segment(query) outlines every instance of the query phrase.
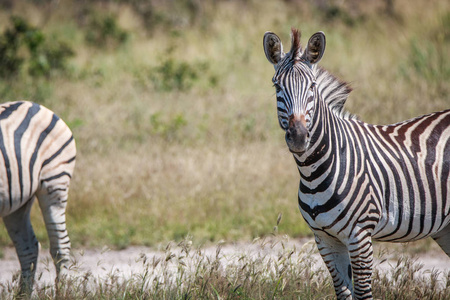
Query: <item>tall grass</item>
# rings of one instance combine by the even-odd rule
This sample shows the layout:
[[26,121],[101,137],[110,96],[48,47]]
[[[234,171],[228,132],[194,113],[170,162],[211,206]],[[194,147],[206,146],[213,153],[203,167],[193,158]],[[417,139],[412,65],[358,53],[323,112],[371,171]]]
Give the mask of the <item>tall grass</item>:
[[[102,275],[97,275],[90,272],[77,271],[78,266],[76,260],[71,268],[77,275],[70,275],[60,282],[57,289],[53,284],[36,286],[32,299],[335,299],[332,281],[312,240],[299,248],[286,237],[274,236],[268,238],[258,239],[241,251],[235,252],[220,243],[214,247],[205,249],[193,246],[192,240],[188,237],[177,243],[169,243],[157,254],[151,255],[143,253],[129,260],[135,260],[139,268],[128,275],[113,270]],[[373,281],[374,295],[380,299],[450,299],[450,273],[445,274],[435,271],[428,273],[423,271],[421,265],[410,256],[400,255],[398,259],[392,261],[392,265],[387,272],[378,271],[378,263],[390,257],[382,253],[376,260]],[[16,280],[1,287],[0,292],[1,299],[12,299],[18,288]],[[101,255],[97,267],[102,269]]]
[[[37,79],[28,74],[0,81],[0,92],[4,101],[27,98],[46,105],[66,121],[73,130],[78,149],[77,164],[71,188],[67,214],[68,229],[74,248],[106,245],[121,248],[131,245],[153,245],[171,240],[180,241],[187,234],[193,235],[198,243],[252,239],[263,235],[272,228],[271,222],[280,212],[284,215],[278,231],[293,237],[308,236],[310,232],[297,210],[298,173],[286,147],[276,119],[275,99],[271,81],[273,69],[266,61],[262,48],[262,36],[267,29],[279,33],[288,48],[290,27],[299,27],[303,32],[303,41],[319,29],[327,34],[327,49],[321,65],[350,83],[355,89],[347,103],[348,109],[370,123],[389,123],[449,107],[449,63],[446,57],[450,47],[448,19],[450,7],[446,1],[395,1],[391,13],[380,3],[364,1],[355,6],[342,2],[322,7],[310,2],[235,1],[201,2],[125,1],[81,3],[69,1],[55,5],[45,2],[15,1],[11,8],[0,10],[0,31],[8,27],[9,15],[19,15],[38,28],[47,36],[56,36],[70,46],[74,53],[63,75]],[[47,247],[47,238],[37,205],[32,212],[32,221],[39,240]],[[0,228],[0,245],[12,245],[4,228]]]

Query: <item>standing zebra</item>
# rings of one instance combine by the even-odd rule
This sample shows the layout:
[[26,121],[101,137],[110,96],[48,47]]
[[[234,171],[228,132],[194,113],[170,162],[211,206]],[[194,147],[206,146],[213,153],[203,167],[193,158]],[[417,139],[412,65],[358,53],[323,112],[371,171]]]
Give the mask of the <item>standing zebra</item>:
[[14,244],[21,266],[20,294],[31,294],[38,256],[39,246],[30,221],[30,211],[35,198],[37,196],[44,219],[50,242],[50,251],[56,267],[58,277],[67,268],[69,260],[70,244],[69,237],[66,229],[65,212],[67,202],[69,185],[75,163],[76,150],[74,141],[71,131],[65,123],[51,111],[37,104],[28,102],[11,102],[0,105],[0,166],[0,212],[9,235]]
[[272,80],[276,89],[278,119],[281,127],[285,132],[285,140],[296,161],[300,176],[300,182],[298,194],[299,207],[303,217],[313,231],[319,251],[333,279],[337,299],[372,299],[371,278],[373,259],[372,239],[381,241],[404,242],[431,236],[450,257],[450,110],[430,114],[396,124],[384,126],[372,125],[362,122],[343,110],[343,106],[351,90],[347,84],[338,80],[329,73],[316,65],[323,55],[325,47],[325,35],[319,31],[309,39],[306,49],[302,53],[299,31],[292,29],[292,45],[289,53],[284,53],[282,44],[278,36],[271,32],[266,32],[263,42],[266,58],[274,65],[275,73]]

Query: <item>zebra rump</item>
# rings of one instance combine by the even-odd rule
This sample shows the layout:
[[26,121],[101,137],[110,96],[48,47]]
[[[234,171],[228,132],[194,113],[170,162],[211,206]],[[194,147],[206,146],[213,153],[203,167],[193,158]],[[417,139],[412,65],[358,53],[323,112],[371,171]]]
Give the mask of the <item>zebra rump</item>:
[[71,130],[61,119],[48,109],[38,104],[24,101],[7,103],[0,105],[0,215],[3,219],[9,235],[15,246],[21,267],[20,294],[31,294],[38,256],[39,246],[30,221],[30,212],[33,202],[37,197],[43,215],[50,243],[50,251],[56,267],[57,279],[66,271],[68,265],[70,252],[70,242],[66,227],[65,211],[68,197],[69,186],[75,164],[76,150],[75,143]]

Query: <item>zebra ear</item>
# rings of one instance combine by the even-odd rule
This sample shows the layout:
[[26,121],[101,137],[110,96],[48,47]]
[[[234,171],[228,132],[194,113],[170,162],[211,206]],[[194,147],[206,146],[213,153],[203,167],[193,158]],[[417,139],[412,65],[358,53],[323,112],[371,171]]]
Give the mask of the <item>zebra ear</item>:
[[264,50],[266,57],[270,63],[274,64],[272,65],[277,65],[279,61],[283,58],[285,54],[283,51],[283,47],[282,43],[280,39],[277,35],[272,32],[266,32],[264,35],[263,42]]
[[326,42],[325,34],[322,32],[318,32],[314,34],[313,34],[309,40],[306,49],[303,54],[302,58],[309,62],[309,63],[314,64],[318,63],[321,59],[323,55],[325,50]]

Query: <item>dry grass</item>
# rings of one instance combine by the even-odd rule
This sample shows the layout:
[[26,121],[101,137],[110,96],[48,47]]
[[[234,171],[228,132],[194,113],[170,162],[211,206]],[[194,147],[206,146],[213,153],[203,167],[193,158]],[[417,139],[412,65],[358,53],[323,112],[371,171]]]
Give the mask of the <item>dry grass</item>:
[[[57,291],[53,285],[41,285],[36,287],[32,299],[334,299],[334,291],[330,276],[324,266],[313,240],[298,248],[287,237],[276,236],[255,240],[252,245],[246,245],[247,251],[231,252],[222,244],[207,249],[197,248],[189,237],[182,240],[177,244],[169,243],[158,254],[150,255],[143,253],[135,258],[140,270],[127,275],[112,270],[104,275],[77,271],[79,266],[76,260],[71,268],[77,276],[70,276],[61,282]],[[450,273],[444,274],[435,271],[425,272],[416,260],[407,255],[401,255],[391,263],[392,267],[385,272],[375,271],[373,278],[374,295],[378,299],[450,299]],[[17,280],[0,287],[0,296],[4,299],[11,299],[17,289]],[[376,270],[378,262],[388,258],[386,254],[377,257]],[[103,267],[99,257],[98,268]]]

